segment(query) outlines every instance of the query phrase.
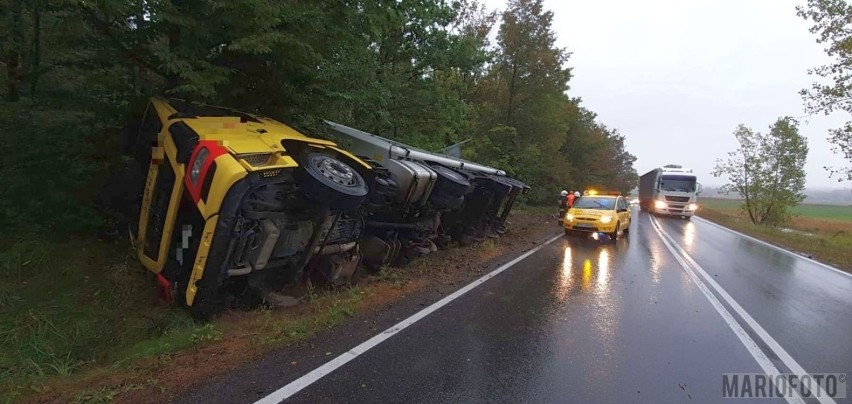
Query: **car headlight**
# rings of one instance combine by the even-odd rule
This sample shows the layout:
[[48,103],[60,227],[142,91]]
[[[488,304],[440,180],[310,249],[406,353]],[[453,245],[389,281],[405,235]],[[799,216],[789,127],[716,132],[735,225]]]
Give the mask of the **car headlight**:
[[698,205],[694,203],[687,205],[687,210],[697,210],[698,206]]
[[574,215],[570,213],[567,213],[565,217],[565,221],[570,222],[572,222],[574,219]]
[[193,184],[197,184],[203,166],[205,162],[209,155],[209,151],[206,147],[202,147],[197,154],[190,171],[190,180]]
[[602,224],[606,224],[611,222],[613,218],[612,216],[603,216],[599,219]]
[[663,201],[658,200],[656,201],[655,202],[655,208],[658,209],[665,209],[667,208],[667,204]]

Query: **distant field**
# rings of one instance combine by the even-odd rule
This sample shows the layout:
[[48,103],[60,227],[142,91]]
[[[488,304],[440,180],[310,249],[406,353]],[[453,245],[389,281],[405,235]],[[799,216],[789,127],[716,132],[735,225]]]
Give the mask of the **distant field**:
[[[818,219],[823,219],[845,221],[852,221],[852,206],[827,205],[803,204],[792,209],[794,213],[803,217]],[[739,209],[740,204],[739,200],[715,198],[699,198],[699,204],[707,208],[723,210],[732,209]]]
[[709,198],[699,198],[699,216],[791,250],[814,258],[852,273],[852,210],[852,206],[803,204],[796,207],[794,211],[797,215],[786,226],[786,230],[752,224],[739,208],[740,201],[731,199]]

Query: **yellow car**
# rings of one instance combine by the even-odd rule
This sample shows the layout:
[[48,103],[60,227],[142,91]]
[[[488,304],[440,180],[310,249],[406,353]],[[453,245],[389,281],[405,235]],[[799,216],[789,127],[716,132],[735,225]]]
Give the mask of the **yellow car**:
[[588,233],[597,235],[602,233],[608,235],[610,239],[614,241],[622,234],[628,233],[631,220],[631,213],[628,201],[616,193],[600,194],[593,192],[589,192],[575,200],[571,208],[566,212],[563,223],[566,235],[581,233]]
[[139,259],[155,276],[164,298],[170,302],[172,294],[191,308],[195,317],[206,318],[225,307],[230,297],[286,305],[297,300],[305,280],[315,276],[333,284],[343,283],[352,277],[361,258],[357,242],[364,227],[364,217],[358,208],[367,201],[369,189],[374,186],[373,166],[338,147],[330,141],[308,137],[281,122],[225,108],[192,103],[181,100],[153,98],[141,118],[126,129],[142,171],[147,173],[134,240]]

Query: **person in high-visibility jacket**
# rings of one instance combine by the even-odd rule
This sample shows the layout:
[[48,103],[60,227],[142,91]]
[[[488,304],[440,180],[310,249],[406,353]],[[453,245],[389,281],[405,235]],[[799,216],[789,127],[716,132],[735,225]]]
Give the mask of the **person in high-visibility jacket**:
[[574,202],[576,198],[574,191],[569,191],[568,195],[567,196],[567,208],[568,208],[572,207]]
[[559,215],[558,222],[561,226],[566,212],[568,208],[568,197],[572,196],[568,191],[562,190],[560,194],[559,203]]

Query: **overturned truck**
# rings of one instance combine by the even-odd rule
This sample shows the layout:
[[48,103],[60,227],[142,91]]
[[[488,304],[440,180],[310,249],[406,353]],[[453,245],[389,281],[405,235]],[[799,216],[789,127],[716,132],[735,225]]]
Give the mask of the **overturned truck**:
[[354,154],[325,139],[311,138],[278,121],[225,108],[192,103],[181,100],[153,98],[140,118],[124,128],[139,175],[139,207],[131,234],[141,263],[154,273],[162,295],[187,304],[196,318],[206,318],[231,304],[291,305],[305,295],[307,286],[316,282],[338,286],[354,279],[361,264],[369,268],[402,265],[413,258],[448,246],[454,241],[465,244],[504,232],[506,219],[516,197],[530,189],[496,169],[419,150],[334,123],[328,127],[352,140]]
[[348,150],[370,164],[376,177],[369,210],[366,214],[365,230],[360,242],[364,265],[371,269],[403,265],[414,258],[447,247],[454,241],[464,245],[503,234],[509,213],[517,197],[528,192],[530,187],[508,176],[504,171],[464,160],[419,149],[334,122],[325,121],[329,128],[349,145]]
[[179,99],[151,99],[141,119],[124,130],[132,140],[135,159],[145,178],[134,241],[138,256],[143,265],[154,273],[162,294],[168,302],[172,296],[190,306],[195,317],[206,318],[232,303],[253,305],[263,301],[277,305],[291,304],[304,294],[304,286],[314,278],[342,284],[352,278],[361,259],[358,244],[365,220],[362,209],[374,177],[371,166],[329,141],[308,137],[288,126],[274,120],[219,107],[189,103]]

